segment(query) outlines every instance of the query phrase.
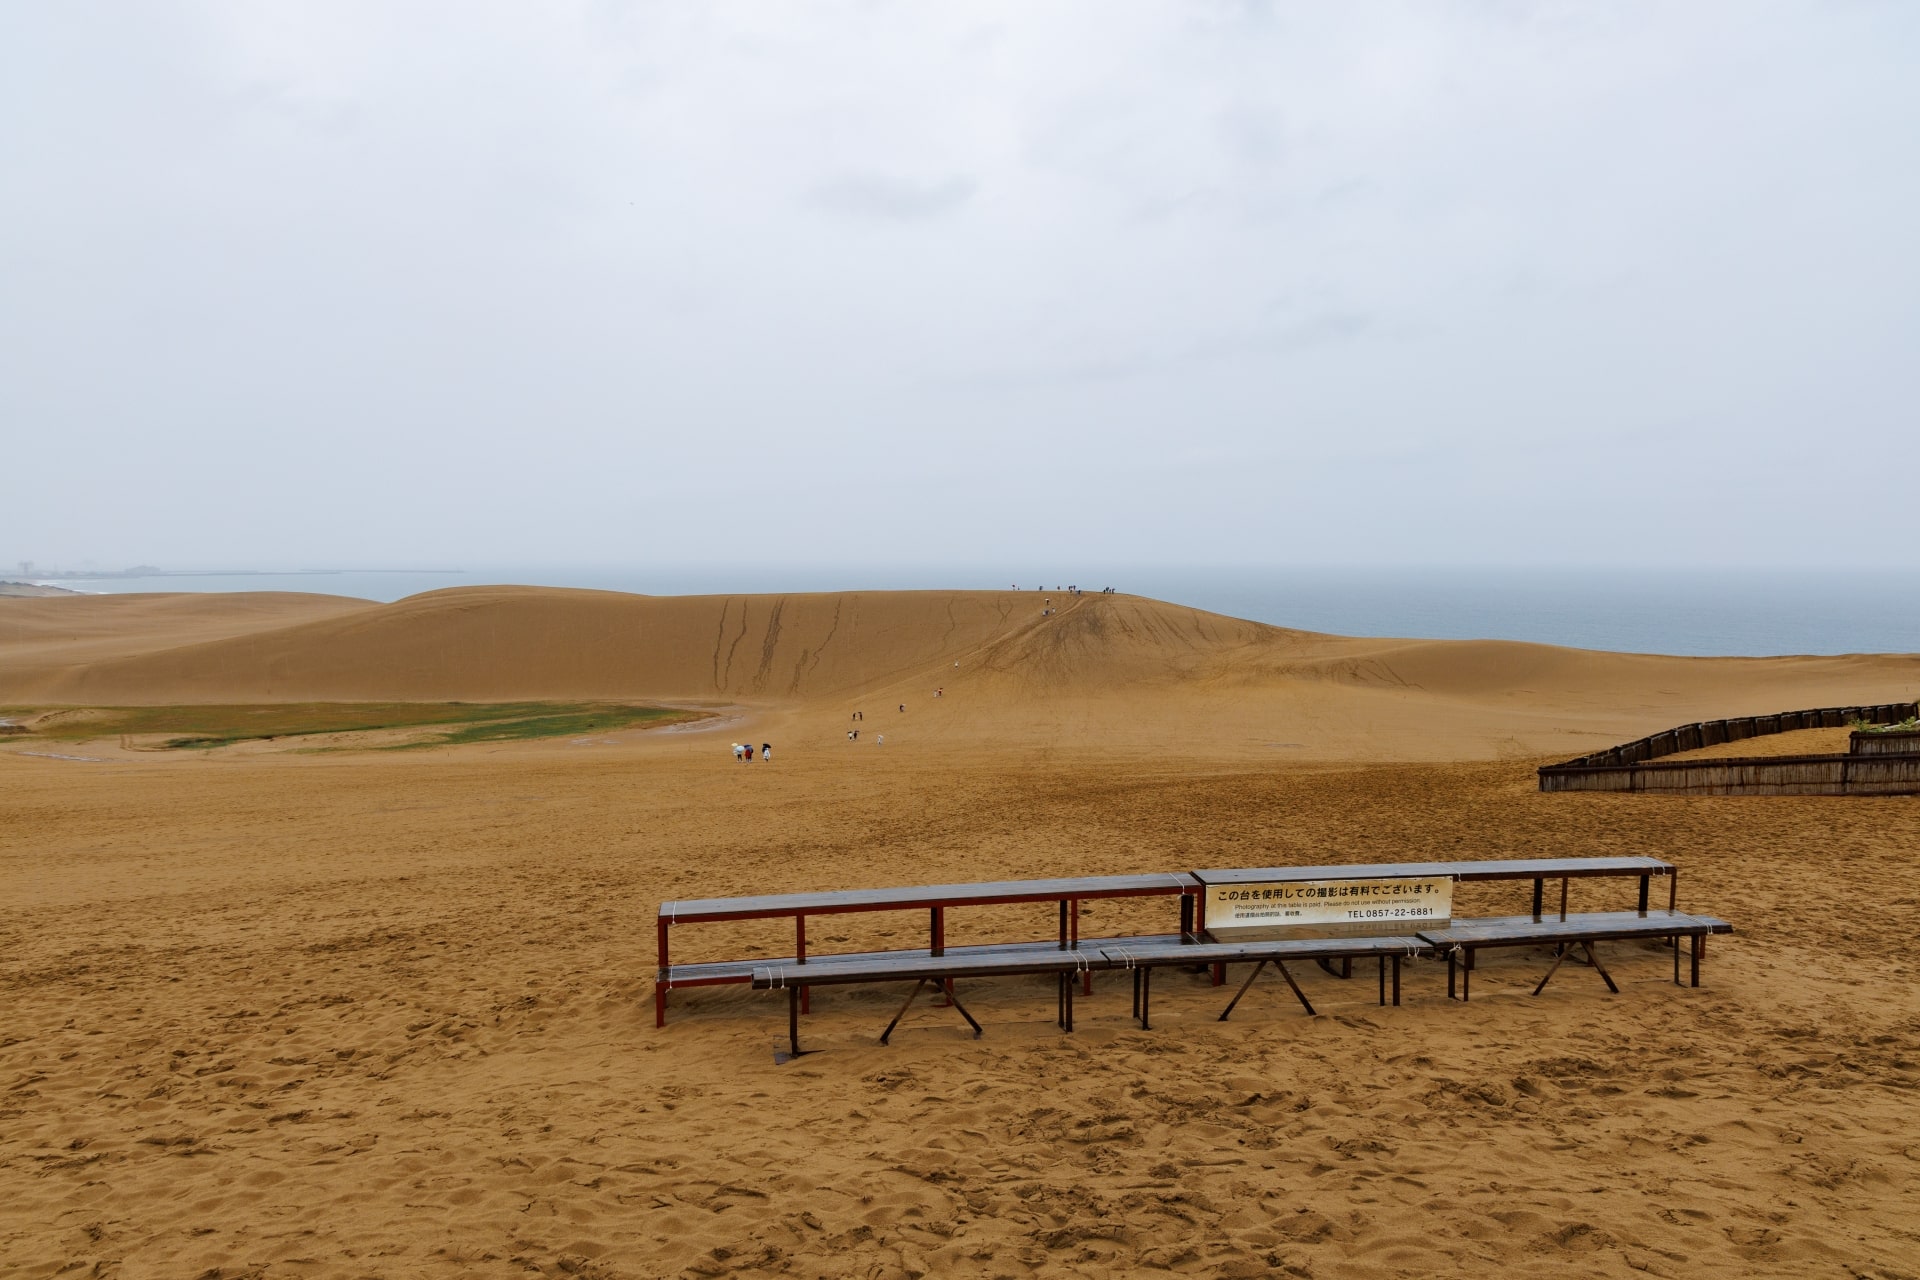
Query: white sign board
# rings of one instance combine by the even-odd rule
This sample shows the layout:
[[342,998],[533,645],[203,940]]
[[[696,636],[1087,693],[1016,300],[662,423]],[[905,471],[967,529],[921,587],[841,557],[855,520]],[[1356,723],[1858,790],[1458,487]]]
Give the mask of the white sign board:
[[1413,877],[1218,884],[1205,886],[1204,917],[1206,932],[1223,941],[1257,937],[1379,935],[1405,933],[1450,922],[1453,879],[1445,877]]

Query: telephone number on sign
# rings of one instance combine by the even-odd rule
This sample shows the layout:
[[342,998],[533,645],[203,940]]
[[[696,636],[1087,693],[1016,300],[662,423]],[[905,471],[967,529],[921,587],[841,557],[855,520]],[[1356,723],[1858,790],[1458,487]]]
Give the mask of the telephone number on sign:
[[1436,909],[1429,907],[1382,907],[1378,908],[1356,909],[1349,910],[1347,914],[1349,919],[1406,918],[1429,917],[1436,915]]

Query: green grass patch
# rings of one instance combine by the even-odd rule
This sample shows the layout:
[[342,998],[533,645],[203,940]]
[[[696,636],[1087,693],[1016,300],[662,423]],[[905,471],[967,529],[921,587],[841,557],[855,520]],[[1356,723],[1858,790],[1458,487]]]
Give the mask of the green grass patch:
[[[496,720],[469,723],[438,735],[435,739],[394,745],[383,749],[395,750],[447,745],[577,736],[697,718],[694,713],[665,708],[620,706],[607,704],[594,704]],[[564,704],[545,704],[552,708]]]
[[79,741],[120,736],[166,736],[165,748],[208,749],[241,742],[337,733],[446,727],[446,732],[412,746],[544,738],[599,732],[698,718],[698,713],[621,703],[528,701],[504,703],[316,703],[70,708],[12,713],[9,717],[32,723],[33,736],[62,741]]

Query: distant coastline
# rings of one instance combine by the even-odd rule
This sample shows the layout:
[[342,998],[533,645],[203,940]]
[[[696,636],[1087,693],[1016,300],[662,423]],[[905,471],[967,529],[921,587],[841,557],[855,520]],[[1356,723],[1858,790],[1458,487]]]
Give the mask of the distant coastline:
[[380,568],[322,569],[216,569],[168,570],[150,566],[137,566],[125,569],[111,570],[51,571],[30,575],[43,582],[51,580],[117,580],[174,577],[289,577],[376,574],[461,575],[465,571],[458,569]]

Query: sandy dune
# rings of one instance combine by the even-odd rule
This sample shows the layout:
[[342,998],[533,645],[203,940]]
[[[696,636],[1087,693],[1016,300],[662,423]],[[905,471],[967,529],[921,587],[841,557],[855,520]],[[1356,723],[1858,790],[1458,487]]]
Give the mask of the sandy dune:
[[[479,588],[381,606],[307,598],[90,601],[51,624],[33,613],[73,601],[0,601],[0,702],[623,695],[734,706],[733,733],[779,744],[775,765],[735,766],[721,733],[653,733],[371,756],[226,751],[83,761],[0,755],[0,1275],[905,1276],[1909,1275],[1920,1252],[1920,997],[1899,940],[1920,929],[1913,875],[1920,800],[1539,795],[1530,771],[1545,759],[1700,717],[1914,695],[1913,657],[1707,661],[1304,635],[1122,597],[1067,601],[1048,619],[1030,594],[661,599]],[[1740,933],[1714,943],[1701,990],[1674,989],[1660,952],[1616,947],[1617,997],[1579,969],[1531,999],[1539,955],[1489,958],[1468,1007],[1445,1002],[1443,968],[1414,965],[1403,1009],[1376,1009],[1368,982],[1301,975],[1323,1014],[1309,1020],[1271,983],[1220,1025],[1224,996],[1195,975],[1157,982],[1154,1032],[1131,1026],[1124,983],[1103,981],[1071,1039],[1053,1030],[1044,982],[980,983],[968,1001],[989,1032],[976,1042],[947,1011],[918,1008],[888,1049],[872,1042],[902,993],[887,988],[822,995],[805,1033],[821,1053],[778,1067],[779,1002],[739,991],[677,993],[669,1027],[651,1026],[652,911],[661,898],[1085,871],[1542,852],[1661,854],[1682,866],[1682,904],[1731,917]],[[780,949],[774,932],[718,927],[679,938],[682,959]],[[908,941],[920,919],[822,924],[817,947]],[[1049,927],[1012,910],[957,915],[949,940]],[[1094,906],[1089,930],[1165,927],[1164,905]],[[1513,909],[1520,891],[1479,888],[1468,909]],[[859,745],[844,740],[852,707],[868,711]]]
[[370,602],[341,597],[295,593],[170,593],[88,596],[71,594],[37,599],[10,599],[0,602],[0,690],[0,698],[22,696],[49,701],[40,692],[24,693],[42,673],[142,657],[159,651],[288,628],[304,622],[367,610]]
[[323,597],[175,596],[8,602],[0,612],[0,703],[148,704],[174,702],[582,697],[740,703],[763,709],[928,705],[935,687],[954,696],[920,732],[954,745],[1075,745],[1238,754],[1254,743],[1348,758],[1462,759],[1577,751],[1709,715],[1733,715],[1909,695],[1920,686],[1920,657],[1901,655],[1751,659],[1696,659],[1610,654],[1517,643],[1361,640],[1280,629],[1135,597],[1054,597],[1051,617],[1037,592],[921,592],[679,597],[508,587],[440,590],[386,606]]

